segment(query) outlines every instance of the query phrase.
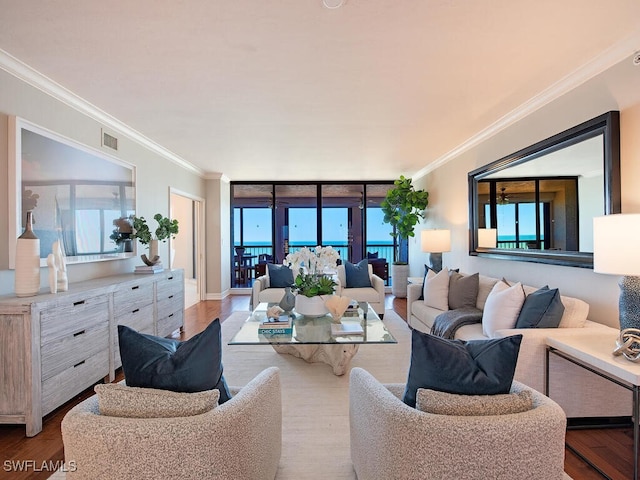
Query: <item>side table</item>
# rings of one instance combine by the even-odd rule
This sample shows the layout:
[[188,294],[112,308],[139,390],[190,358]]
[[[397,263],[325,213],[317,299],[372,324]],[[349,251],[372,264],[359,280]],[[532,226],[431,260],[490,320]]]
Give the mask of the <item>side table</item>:
[[[632,417],[633,425],[634,479],[638,480],[638,451],[640,436],[639,414],[640,410],[640,364],[633,363],[620,356],[614,356],[612,352],[615,347],[617,335],[601,332],[588,335],[582,335],[575,337],[557,337],[549,336],[546,340],[547,345],[545,359],[545,395],[549,396],[549,358],[550,354],[556,355],[633,392],[633,402]],[[604,472],[581,454],[569,446],[572,451],[604,476],[608,478]]]

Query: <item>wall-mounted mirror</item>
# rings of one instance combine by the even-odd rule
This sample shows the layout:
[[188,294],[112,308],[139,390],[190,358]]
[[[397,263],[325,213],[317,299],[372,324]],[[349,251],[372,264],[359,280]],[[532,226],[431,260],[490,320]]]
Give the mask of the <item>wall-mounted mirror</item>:
[[131,231],[130,217],[135,214],[135,171],[134,167],[104,153],[79,144],[19,118],[11,117],[10,122],[9,142],[11,149],[9,161],[10,208],[9,235],[9,248],[10,268],[14,268],[15,240],[23,232],[27,210],[33,210],[34,231],[40,240],[41,266],[46,266],[46,260],[54,241],[62,241],[67,263],[80,263],[134,257],[135,243],[129,238]]
[[620,212],[620,163],[619,112],[611,111],[475,170],[469,173],[470,243],[470,255],[495,257],[495,258],[593,268],[593,242],[592,219],[597,216]]

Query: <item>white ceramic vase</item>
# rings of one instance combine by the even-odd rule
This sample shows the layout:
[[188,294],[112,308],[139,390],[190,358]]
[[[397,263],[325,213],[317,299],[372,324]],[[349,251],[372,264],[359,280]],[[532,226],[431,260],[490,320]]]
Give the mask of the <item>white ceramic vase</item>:
[[325,304],[325,296],[319,296],[307,297],[301,294],[295,295],[295,311],[300,314],[306,317],[321,317],[328,314],[329,312]]
[[28,210],[25,230],[21,236],[17,239],[16,245],[15,268],[14,276],[15,278],[15,294],[19,297],[25,297],[37,295],[40,289],[40,241],[33,232],[32,227],[32,212]]

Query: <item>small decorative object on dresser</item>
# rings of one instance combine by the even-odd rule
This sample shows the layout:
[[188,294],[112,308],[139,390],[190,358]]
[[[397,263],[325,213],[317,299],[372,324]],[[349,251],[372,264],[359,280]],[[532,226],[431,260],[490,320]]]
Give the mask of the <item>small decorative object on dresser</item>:
[[34,296],[38,294],[40,287],[40,241],[33,231],[32,224],[32,210],[27,211],[25,230],[22,235],[18,237],[16,245],[15,286],[15,293],[17,297],[23,297]]

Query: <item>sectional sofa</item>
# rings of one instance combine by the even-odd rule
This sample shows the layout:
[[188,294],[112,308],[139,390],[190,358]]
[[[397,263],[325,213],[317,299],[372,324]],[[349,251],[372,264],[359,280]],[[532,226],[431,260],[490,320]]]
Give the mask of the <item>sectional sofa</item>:
[[[549,396],[562,407],[569,418],[631,416],[632,400],[631,392],[575,365],[556,356],[550,356]],[[561,295],[564,312],[558,328],[519,328],[497,329],[491,337],[495,338],[518,334],[523,336],[514,379],[540,392],[544,392],[545,382],[545,357],[547,336],[578,336],[582,334],[591,334],[595,331],[610,332],[616,329],[588,320],[589,305],[580,299]],[[407,320],[410,327],[430,334],[435,318],[445,310],[430,306],[422,299],[423,284],[409,284],[407,294]],[[476,309],[483,310],[491,291],[500,279],[479,275],[479,285],[476,302]],[[455,333],[455,339],[466,340],[488,339],[481,322],[460,327]],[[539,288],[523,285],[524,292],[527,296]]]

